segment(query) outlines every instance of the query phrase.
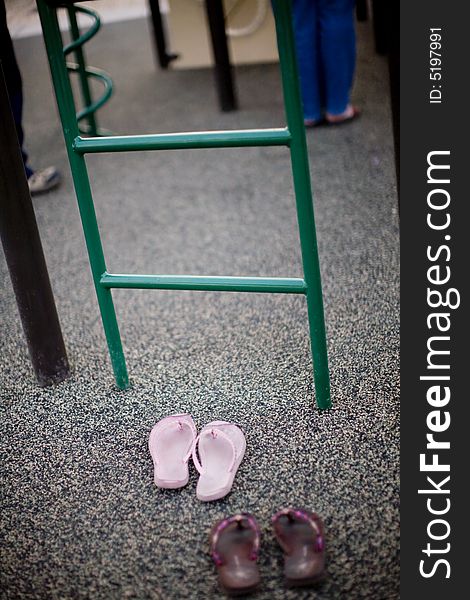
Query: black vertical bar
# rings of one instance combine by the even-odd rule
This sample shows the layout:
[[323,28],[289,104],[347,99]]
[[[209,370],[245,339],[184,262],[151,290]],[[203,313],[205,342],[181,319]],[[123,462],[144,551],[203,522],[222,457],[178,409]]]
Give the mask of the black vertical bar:
[[389,54],[388,56],[391,100],[392,120],[394,141],[395,157],[395,164],[399,205],[400,207],[400,2],[392,2],[390,10],[389,29],[388,39],[389,41]]
[[237,109],[237,101],[235,95],[232,69],[230,60],[225,27],[225,19],[221,0],[206,0],[205,4],[208,23],[211,37],[215,68],[216,81],[220,105],[222,111],[229,111]]
[[368,15],[368,11],[367,0],[356,0],[356,17],[358,21],[367,21]]
[[158,58],[159,64],[162,69],[167,69],[170,62],[176,59],[179,56],[176,54],[168,53],[165,32],[160,11],[159,0],[148,0],[149,4],[151,19],[153,27],[155,46]]
[[26,338],[33,367],[40,385],[46,385],[63,380],[69,375],[69,366],[38,230],[25,173],[14,122],[2,69],[0,64],[0,235]]
[[377,53],[383,55],[387,53],[389,49],[388,29],[390,14],[390,4],[389,0],[372,0],[372,10],[373,26],[375,38],[375,47]]

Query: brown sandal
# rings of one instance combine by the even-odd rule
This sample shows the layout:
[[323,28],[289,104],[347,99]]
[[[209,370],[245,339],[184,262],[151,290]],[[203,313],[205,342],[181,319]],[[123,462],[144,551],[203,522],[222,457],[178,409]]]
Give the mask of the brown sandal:
[[317,514],[306,510],[287,508],[275,514],[272,518],[273,529],[278,542],[285,553],[284,573],[288,584],[293,586],[310,585],[323,580],[325,573],[324,530],[323,525]]
[[257,523],[253,516],[247,513],[241,513],[218,521],[213,527],[210,534],[210,552],[213,560],[218,570],[219,582],[223,590],[230,595],[246,594],[254,590],[260,582],[260,575],[257,563],[260,541],[260,531]]

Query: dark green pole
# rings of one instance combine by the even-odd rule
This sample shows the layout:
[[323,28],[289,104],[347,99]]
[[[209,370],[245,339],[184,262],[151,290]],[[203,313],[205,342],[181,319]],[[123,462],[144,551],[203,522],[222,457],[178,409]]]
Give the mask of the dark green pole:
[[[88,78],[86,71],[86,65],[83,48],[80,44],[74,51],[75,56],[77,63],[83,104],[85,108],[91,106],[92,102],[92,98]],[[77,21],[75,6],[67,6],[67,10],[69,18],[71,35],[72,40],[75,41],[80,38],[80,33]],[[96,119],[94,113],[92,112],[87,115],[88,125],[89,129],[88,133],[93,136],[98,136]]]
[[59,321],[38,230],[27,182],[13,117],[10,108],[7,90],[0,62],[0,235],[33,367],[39,384],[46,385],[61,381],[69,375],[69,366]]
[[307,299],[311,344],[314,368],[316,399],[319,408],[329,408],[331,404],[329,375],[322,292],[314,216],[308,156],[295,50],[295,42],[292,23],[291,0],[272,0],[275,19],[287,124],[292,137],[290,148],[293,177],[304,275],[307,286]]
[[61,121],[82,223],[96,292],[117,385],[122,389],[128,388],[128,376],[113,302],[110,290],[103,287],[100,283],[101,276],[106,272],[106,267],[84,156],[77,153],[72,148],[74,139],[79,135],[74,106],[72,91],[66,67],[56,10],[52,8],[43,0],[37,0],[38,11],[41,21],[47,53]]

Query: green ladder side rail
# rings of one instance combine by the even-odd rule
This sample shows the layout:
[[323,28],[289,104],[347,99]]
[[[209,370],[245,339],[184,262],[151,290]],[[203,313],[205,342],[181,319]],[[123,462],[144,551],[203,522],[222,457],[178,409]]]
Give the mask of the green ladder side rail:
[[[113,92],[113,82],[109,75],[103,70],[87,66],[83,49],[83,45],[96,35],[102,25],[99,14],[91,9],[70,4],[66,7],[69,21],[71,42],[62,48],[65,57],[72,53],[75,55],[76,63],[66,62],[67,71],[78,74],[83,107],[76,115],[80,133],[93,136],[106,135],[111,133],[98,128],[95,113],[100,108],[109,100]],[[104,85],[103,95],[97,100],[93,102],[88,78],[94,78]],[[82,14],[90,17],[92,21],[90,27],[81,35],[77,20],[77,14]],[[81,122],[86,120],[86,124]]]
[[[306,296],[314,371],[316,403],[320,409],[331,407],[328,364],[321,283],[307,149],[298,79],[290,0],[273,0],[287,127],[275,129],[222,131],[82,138],[79,133],[74,111],[73,98],[62,49],[60,32],[53,0],[37,0],[53,82],[88,252],[92,274],[116,382],[119,388],[124,389],[129,385],[126,365],[111,292],[112,288],[195,290],[302,294]],[[86,153],[184,149],[244,147],[250,146],[286,146],[290,151],[304,278],[252,277],[225,277],[211,276],[115,274],[107,272],[85,160]]]

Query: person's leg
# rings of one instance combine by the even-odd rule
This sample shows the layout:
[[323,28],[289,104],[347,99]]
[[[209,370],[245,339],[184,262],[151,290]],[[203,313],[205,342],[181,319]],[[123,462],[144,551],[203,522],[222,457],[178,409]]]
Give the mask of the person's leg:
[[26,176],[29,180],[34,171],[27,165],[28,156],[24,149],[23,143],[24,139],[24,135],[21,123],[22,119],[23,97],[21,89],[20,91],[14,92],[9,91],[10,104],[13,115],[23,160]]
[[325,92],[327,117],[346,116],[353,110],[350,104],[350,94],[352,86],[356,59],[356,43],[354,17],[355,0],[316,0],[318,5],[318,18],[320,26],[320,49],[325,78]]
[[27,165],[27,155],[23,148],[24,135],[21,123],[22,119],[23,96],[22,91],[22,82],[11,39],[7,25],[4,1],[0,0],[0,58],[5,79],[10,102],[19,141],[22,153],[26,173],[28,178],[32,174],[32,170]]
[[13,115],[20,147],[22,154],[25,171],[31,195],[39,194],[54,188],[60,183],[61,177],[59,171],[53,166],[33,171],[28,164],[28,157],[24,149],[24,134],[22,126],[23,98],[22,81],[11,38],[7,25],[4,0],[0,0],[0,59],[6,83],[10,104]]
[[322,101],[321,76],[319,58],[316,0],[293,0],[292,4],[294,29],[297,59],[305,120],[309,122],[319,121],[322,116]]

